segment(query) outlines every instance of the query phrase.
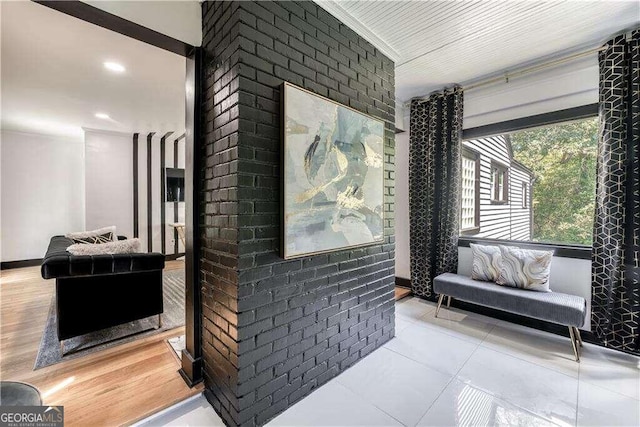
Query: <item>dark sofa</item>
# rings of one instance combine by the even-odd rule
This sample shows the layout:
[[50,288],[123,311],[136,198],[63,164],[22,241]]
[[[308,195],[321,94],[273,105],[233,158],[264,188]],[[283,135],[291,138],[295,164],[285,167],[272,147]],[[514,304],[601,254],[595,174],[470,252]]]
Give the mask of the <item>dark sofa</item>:
[[63,236],[53,236],[41,266],[41,274],[44,279],[56,279],[57,333],[61,344],[66,339],[158,314],[158,322],[163,311],[162,271],[165,263],[164,255],[157,253],[146,253],[82,256],[71,255],[66,249],[74,242]]

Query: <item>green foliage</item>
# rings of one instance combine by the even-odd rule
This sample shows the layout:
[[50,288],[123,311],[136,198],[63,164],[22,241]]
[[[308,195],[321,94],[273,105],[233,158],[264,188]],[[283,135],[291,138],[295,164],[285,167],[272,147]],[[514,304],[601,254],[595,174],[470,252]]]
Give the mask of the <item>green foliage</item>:
[[595,202],[596,168],[598,129],[597,118],[518,132],[510,135],[514,158],[532,170],[535,180],[532,187],[533,207],[533,233],[532,240],[550,242],[572,243],[588,245],[592,245],[593,221]]

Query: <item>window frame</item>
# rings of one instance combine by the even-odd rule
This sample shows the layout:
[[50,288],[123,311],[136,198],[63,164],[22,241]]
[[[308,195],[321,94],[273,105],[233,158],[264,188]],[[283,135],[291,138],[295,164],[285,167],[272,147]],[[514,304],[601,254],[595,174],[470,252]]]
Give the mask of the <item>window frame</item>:
[[523,181],[521,181],[521,186],[522,204],[522,208],[524,209],[528,209],[530,204],[529,201],[529,186],[527,182]]
[[[463,129],[461,138],[463,141],[477,139],[487,138],[492,136],[508,134],[519,131],[579,120],[597,118],[599,111],[599,103],[589,104],[511,120],[471,128]],[[580,259],[591,259],[592,245],[564,244],[548,242],[524,241],[512,241],[504,239],[495,239],[465,236],[460,234],[458,246],[467,246],[471,243],[476,242],[480,244],[504,244],[512,243],[518,245],[524,245],[529,244],[533,246],[545,247],[563,252],[563,256],[556,252],[556,256],[562,256]]]
[[[490,169],[490,177],[491,181],[490,184],[494,188],[490,188],[490,203],[493,205],[507,205],[509,202],[509,167],[502,163],[492,159]],[[494,169],[497,170],[499,175],[502,175],[503,181],[502,195],[503,199],[502,200],[493,198],[498,193],[499,189],[499,185],[498,181],[493,182],[493,173]]]
[[[478,151],[462,145],[461,156],[461,164],[463,156],[469,158],[467,159],[473,160],[475,164],[474,195],[474,226],[469,228],[464,229],[460,228],[459,233],[460,236],[469,236],[474,235],[480,232],[480,185],[481,163],[481,155]],[[460,224],[461,220],[462,211],[460,211]],[[458,204],[461,205],[461,199]]]

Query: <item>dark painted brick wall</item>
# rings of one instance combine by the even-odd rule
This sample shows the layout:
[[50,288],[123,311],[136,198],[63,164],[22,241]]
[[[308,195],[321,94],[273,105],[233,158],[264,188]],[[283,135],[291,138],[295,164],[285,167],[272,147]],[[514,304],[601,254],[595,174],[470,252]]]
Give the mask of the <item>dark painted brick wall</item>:
[[[269,420],[394,336],[394,165],[394,64],[373,46],[312,2],[203,2],[203,43],[208,55],[204,101],[205,125],[202,219],[203,349],[208,399],[229,425],[260,425]],[[289,261],[279,257],[280,215],[279,191],[280,127],[280,86],[285,80],[385,121],[385,241],[381,244]]]

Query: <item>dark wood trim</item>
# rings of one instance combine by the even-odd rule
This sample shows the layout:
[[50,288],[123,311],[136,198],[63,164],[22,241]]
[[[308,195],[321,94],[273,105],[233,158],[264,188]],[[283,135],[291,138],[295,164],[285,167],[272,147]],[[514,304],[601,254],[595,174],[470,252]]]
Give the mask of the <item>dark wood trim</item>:
[[14,269],[19,268],[38,266],[42,264],[43,258],[37,259],[32,259],[24,260],[10,261],[0,262],[0,270]]
[[496,239],[492,239],[477,237],[459,236],[458,243],[458,247],[469,247],[470,243],[478,244],[501,245],[508,245],[531,249],[554,250],[554,256],[567,258],[591,260],[592,247],[582,245],[558,244],[542,242],[520,241]]
[[576,107],[512,120],[467,129],[463,130],[462,135],[463,140],[480,138],[514,132],[520,130],[550,125],[575,120],[590,118],[598,115],[598,103]]
[[194,47],[189,44],[115,15],[80,1],[59,1],[61,0],[50,1],[34,0],[35,2],[50,8],[82,20],[121,34],[182,56],[185,58]]
[[152,139],[156,132],[150,132],[147,136],[147,240],[148,252],[153,252],[153,228],[152,230],[153,223],[153,219],[152,210],[153,206],[152,197]]
[[[178,169],[178,165],[179,143],[180,139],[184,138],[184,134],[178,138],[174,140],[173,155],[173,167]],[[173,222],[177,223],[179,219],[179,206],[178,202],[173,202]],[[174,238],[174,253],[178,253],[179,249],[179,237],[177,229],[174,228],[173,232]]]
[[395,280],[395,286],[397,286],[407,288],[411,288],[411,283],[410,279],[398,277],[396,275]]
[[165,169],[166,165],[166,139],[174,132],[170,131],[161,137],[160,146],[160,158],[161,180],[160,190],[161,224],[161,253],[166,254],[166,181],[166,173]]
[[139,195],[138,193],[139,189],[138,184],[139,179],[138,174],[138,158],[139,152],[138,144],[139,134],[134,132],[133,137],[133,237],[135,238],[139,237]]
[[199,204],[201,187],[200,170],[202,166],[201,153],[202,100],[203,68],[204,52],[202,48],[195,48],[187,58],[186,73],[186,122],[185,157],[185,224],[186,228],[185,267],[185,279],[186,283],[185,298],[185,325],[186,347],[182,352],[182,366],[180,373],[188,384],[192,386],[203,381],[202,364],[202,332],[200,276],[200,234],[199,223],[200,209]]
[[168,261],[175,260],[183,256],[185,256],[185,253],[177,253],[177,252],[173,254],[165,254],[165,260]]

